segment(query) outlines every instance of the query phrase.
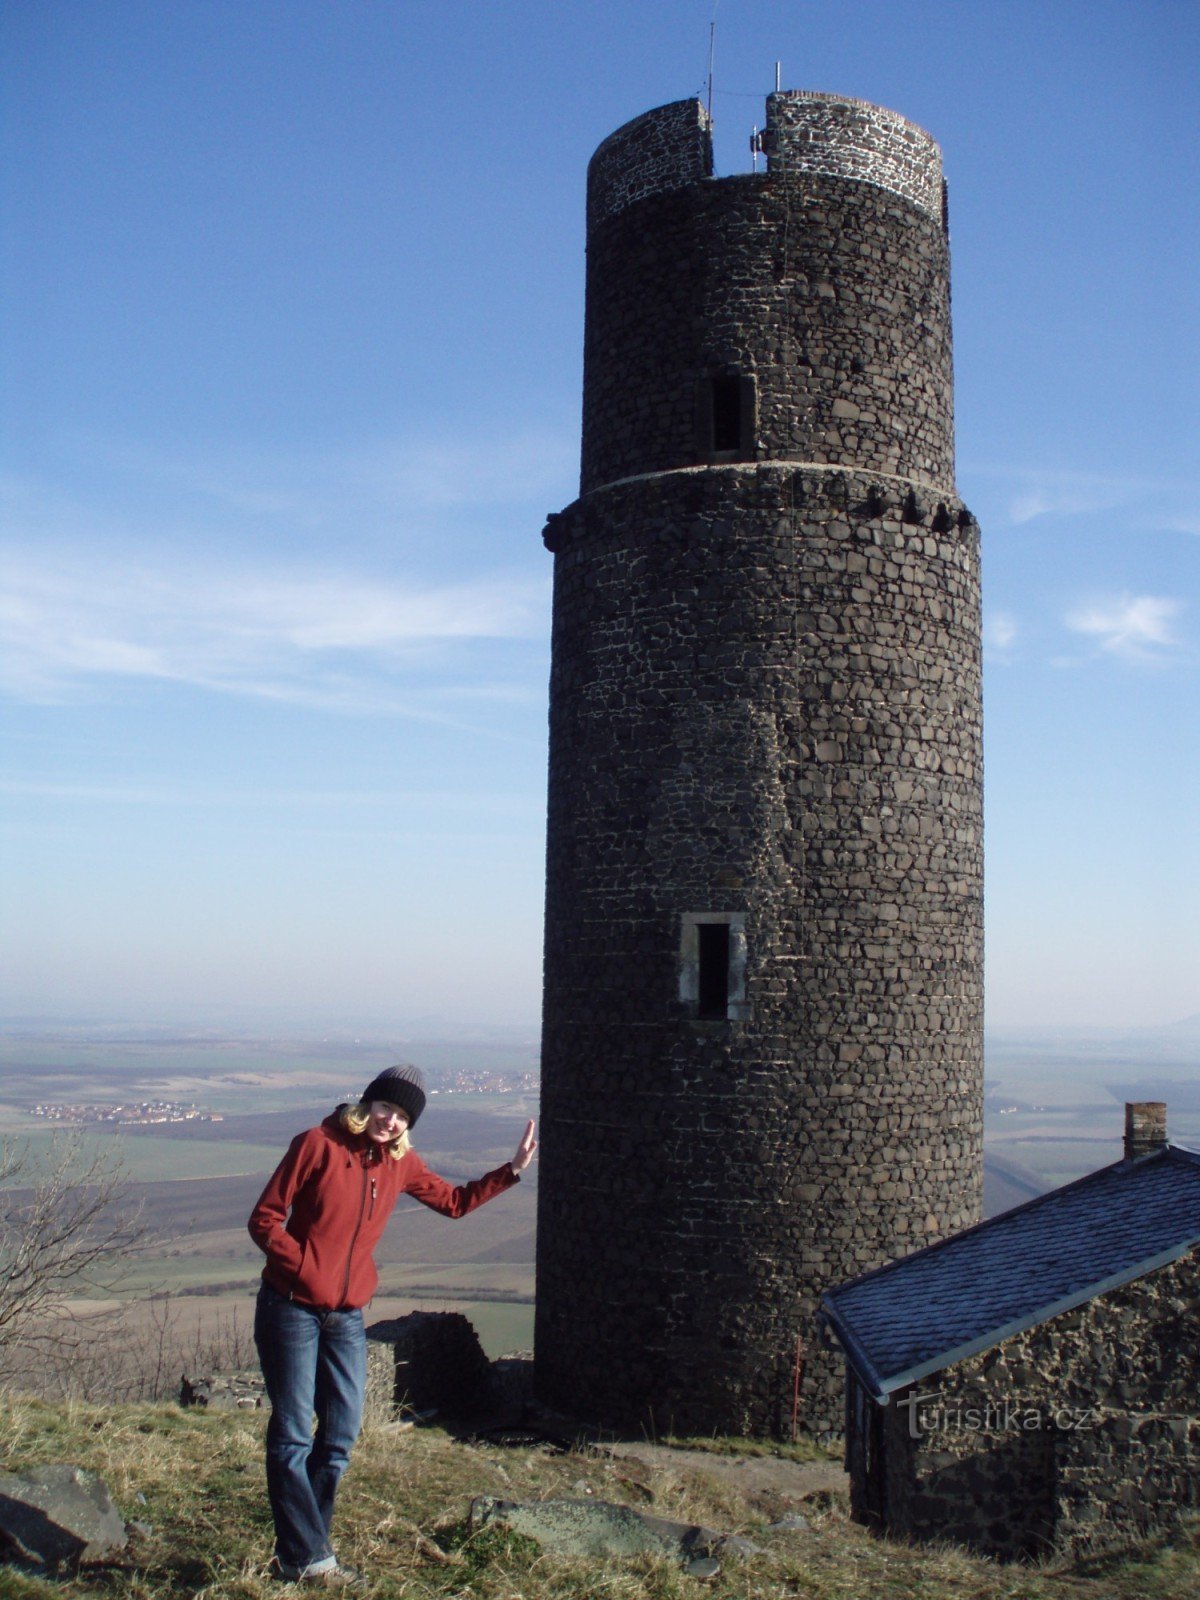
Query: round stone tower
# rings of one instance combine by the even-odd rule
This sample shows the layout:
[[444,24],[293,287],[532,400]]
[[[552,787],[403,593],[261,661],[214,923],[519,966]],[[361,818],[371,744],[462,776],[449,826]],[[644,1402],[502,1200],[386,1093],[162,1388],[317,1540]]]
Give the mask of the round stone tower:
[[602,144],[590,164],[581,496],[545,529],[555,562],[536,1347],[538,1393],[579,1416],[678,1431],[777,1432],[841,1427],[841,1370],[817,1337],[813,1315],[822,1290],[978,1219],[982,1160],[981,718],[978,526],[954,494],[948,248],[939,151],[930,136],[895,113],[845,98],[789,91],[767,99],[766,172],[713,180],[708,119],[698,100],[671,104],[631,121]]

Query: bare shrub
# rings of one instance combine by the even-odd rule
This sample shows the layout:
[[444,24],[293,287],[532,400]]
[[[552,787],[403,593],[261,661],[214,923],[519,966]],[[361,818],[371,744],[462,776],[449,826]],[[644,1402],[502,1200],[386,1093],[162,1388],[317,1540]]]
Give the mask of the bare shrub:
[[80,1300],[113,1295],[146,1237],[140,1207],[129,1205],[127,1175],[119,1150],[90,1150],[80,1129],[56,1131],[45,1154],[35,1155],[24,1142],[5,1140],[0,1145],[0,1388],[48,1378],[70,1366],[85,1343],[95,1338],[96,1318],[80,1316]]
[[180,1296],[155,1295],[150,1302],[129,1308],[123,1360],[120,1370],[112,1369],[109,1386],[119,1385],[120,1393],[112,1392],[108,1397],[129,1400],[161,1400],[178,1396],[183,1376],[193,1378],[242,1372],[256,1368],[258,1360],[246,1306],[209,1310],[189,1324],[181,1317]]

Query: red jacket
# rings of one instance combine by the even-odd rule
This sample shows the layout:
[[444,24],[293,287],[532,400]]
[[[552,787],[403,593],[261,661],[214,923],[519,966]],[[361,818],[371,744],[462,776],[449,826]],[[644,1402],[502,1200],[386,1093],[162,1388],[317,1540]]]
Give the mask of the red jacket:
[[459,1218],[520,1180],[508,1164],[462,1186],[454,1186],[431,1171],[412,1149],[396,1161],[380,1146],[343,1128],[336,1112],[319,1125],[296,1137],[258,1200],[249,1219],[249,1233],[268,1258],[262,1278],[277,1291],[302,1304],[322,1309],[354,1309],[367,1304],[379,1282],[373,1254],[397,1198],[406,1192],[441,1214]]

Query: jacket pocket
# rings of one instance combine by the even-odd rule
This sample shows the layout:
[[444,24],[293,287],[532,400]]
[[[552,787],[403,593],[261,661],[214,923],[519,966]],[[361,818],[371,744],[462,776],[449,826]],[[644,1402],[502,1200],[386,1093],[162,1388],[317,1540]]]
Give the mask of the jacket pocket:
[[311,1298],[312,1285],[311,1280],[313,1265],[310,1241],[306,1240],[300,1242],[300,1258],[291,1275],[292,1292],[298,1292],[305,1298]]

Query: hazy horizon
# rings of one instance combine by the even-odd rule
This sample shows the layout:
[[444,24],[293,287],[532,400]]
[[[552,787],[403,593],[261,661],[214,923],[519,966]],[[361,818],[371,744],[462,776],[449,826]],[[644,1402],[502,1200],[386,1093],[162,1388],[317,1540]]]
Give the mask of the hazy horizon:
[[[378,1045],[410,1042],[538,1042],[541,1018],[507,1021],[427,1013],[391,1023],[381,1020],[355,1023],[342,1018],[307,1022],[283,1011],[269,1018],[230,1013],[217,1017],[79,1013],[0,1015],[0,1039],[75,1033],[102,1043],[106,1037],[125,1034],[142,1042],[257,1040],[299,1046],[312,1043]],[[1108,1044],[1125,1040],[1146,1040],[1183,1050],[1200,1046],[1200,1012],[1163,1022],[1104,1025],[1048,1023],[1000,1024],[985,1026],[985,1043],[1013,1048],[1024,1043],[1045,1044],[1058,1040],[1084,1046],[1089,1041]]]

